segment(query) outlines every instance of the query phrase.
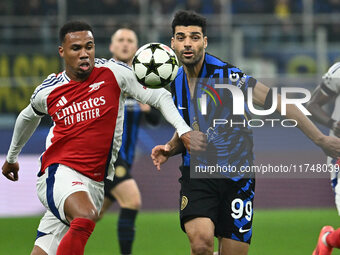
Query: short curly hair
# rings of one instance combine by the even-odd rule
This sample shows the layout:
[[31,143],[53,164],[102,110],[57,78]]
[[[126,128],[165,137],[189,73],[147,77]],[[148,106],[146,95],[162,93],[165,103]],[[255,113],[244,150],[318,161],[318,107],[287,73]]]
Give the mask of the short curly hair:
[[66,34],[68,33],[82,31],[90,31],[93,35],[93,30],[91,26],[87,23],[82,21],[72,21],[65,23],[61,28],[59,32],[59,39],[61,44],[64,42]]

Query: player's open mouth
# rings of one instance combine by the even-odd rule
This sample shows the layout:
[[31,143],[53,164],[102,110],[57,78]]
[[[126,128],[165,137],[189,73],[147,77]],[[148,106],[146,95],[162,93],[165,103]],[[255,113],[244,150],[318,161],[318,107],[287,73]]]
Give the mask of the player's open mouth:
[[80,65],[80,70],[81,68],[84,72],[85,71],[89,70],[90,66],[91,65],[87,62],[82,63]]
[[183,54],[184,57],[189,58],[193,56],[194,55],[192,51],[184,51]]

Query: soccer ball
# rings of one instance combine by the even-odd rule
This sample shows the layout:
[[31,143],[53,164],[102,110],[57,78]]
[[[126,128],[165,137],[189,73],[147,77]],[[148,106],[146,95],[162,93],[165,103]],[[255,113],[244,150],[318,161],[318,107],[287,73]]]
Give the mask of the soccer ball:
[[134,57],[132,65],[133,70],[136,76],[139,83],[146,87],[151,88],[160,88],[165,86],[175,79],[179,67],[177,58],[174,52],[167,46],[163,44],[159,43],[149,43],[139,48]]

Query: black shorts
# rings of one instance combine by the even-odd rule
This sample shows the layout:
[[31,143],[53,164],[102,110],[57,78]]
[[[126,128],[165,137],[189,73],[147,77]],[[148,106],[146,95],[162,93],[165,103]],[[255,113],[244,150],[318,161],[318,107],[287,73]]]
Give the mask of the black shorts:
[[114,196],[112,195],[111,190],[124,180],[132,179],[132,177],[130,173],[131,169],[131,166],[124,160],[119,156],[118,157],[114,165],[115,165],[115,173],[113,181],[109,180],[110,179],[105,178],[104,183],[104,191],[105,197],[109,198],[112,202],[116,200]]
[[242,179],[238,181],[233,181],[230,179],[189,179],[189,167],[181,167],[182,176],[179,180],[181,184],[180,199],[180,221],[182,230],[185,232],[184,225],[189,220],[199,217],[206,217],[211,219],[215,226],[215,236],[220,237],[227,238],[243,242],[250,243],[252,234],[253,204],[255,184],[255,179]]

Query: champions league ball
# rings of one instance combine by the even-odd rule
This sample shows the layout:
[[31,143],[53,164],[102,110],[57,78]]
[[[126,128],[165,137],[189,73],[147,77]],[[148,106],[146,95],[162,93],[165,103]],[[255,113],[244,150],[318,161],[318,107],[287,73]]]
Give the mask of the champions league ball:
[[177,58],[175,54],[172,49],[165,45],[160,43],[149,43],[139,48],[134,57],[132,65],[132,68],[136,76],[139,83],[146,87],[151,88],[160,88],[165,86],[175,79],[179,67]]

